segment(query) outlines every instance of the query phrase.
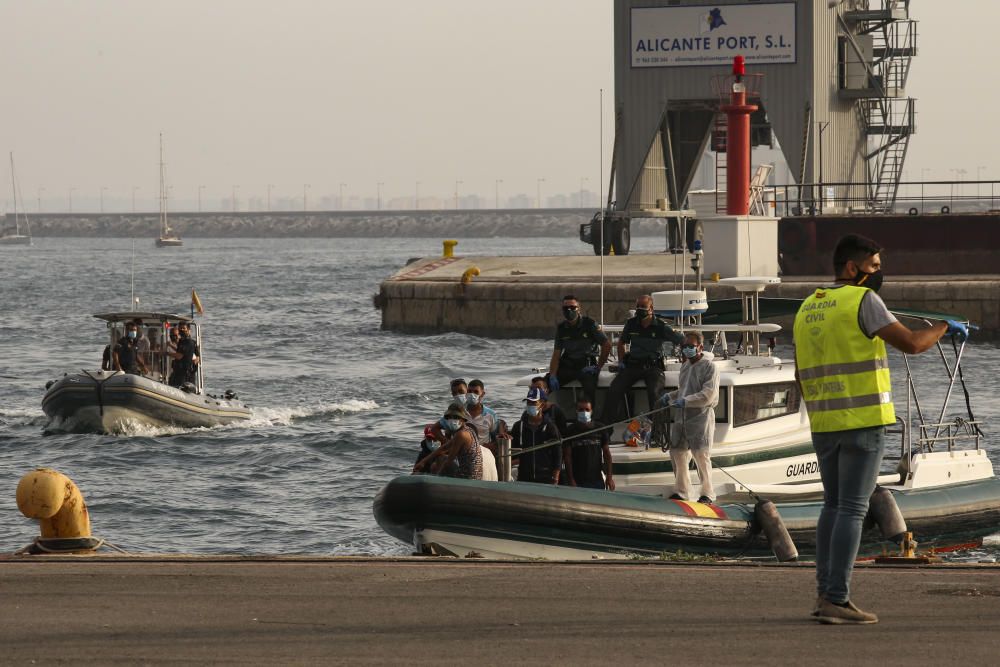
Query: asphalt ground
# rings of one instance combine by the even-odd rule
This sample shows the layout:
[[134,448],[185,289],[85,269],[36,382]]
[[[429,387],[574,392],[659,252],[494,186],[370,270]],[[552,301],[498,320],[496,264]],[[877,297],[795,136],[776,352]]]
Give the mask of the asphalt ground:
[[727,565],[648,562],[555,563],[545,562],[507,563],[443,560],[88,558],[38,560],[24,557],[0,560],[0,662],[7,664],[60,663],[108,664],[215,663],[260,664],[342,663],[445,664],[794,664],[798,665],[995,664],[1000,626],[1000,568],[989,566],[858,567],[854,580],[854,602],[880,615],[881,623],[871,626],[821,626],[809,616],[814,601],[813,570],[807,565]]

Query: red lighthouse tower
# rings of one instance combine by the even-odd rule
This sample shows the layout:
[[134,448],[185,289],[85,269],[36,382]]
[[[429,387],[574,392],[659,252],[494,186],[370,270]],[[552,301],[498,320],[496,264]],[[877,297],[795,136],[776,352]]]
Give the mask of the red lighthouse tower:
[[731,87],[729,104],[722,105],[720,109],[727,114],[727,143],[726,148],[727,170],[727,203],[726,212],[730,215],[749,215],[751,150],[750,133],[750,116],[758,107],[752,104],[747,104],[747,89],[744,79],[746,75],[744,56],[735,56],[732,73],[734,79]]

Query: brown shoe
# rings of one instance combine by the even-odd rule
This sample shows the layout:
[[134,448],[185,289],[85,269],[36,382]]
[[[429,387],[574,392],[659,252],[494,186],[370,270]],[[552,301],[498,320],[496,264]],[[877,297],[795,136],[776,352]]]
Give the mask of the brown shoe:
[[862,611],[849,601],[846,606],[842,607],[823,599],[820,603],[817,616],[817,620],[821,623],[826,624],[873,624],[878,623],[878,617],[874,614]]
[[820,609],[823,599],[821,596],[817,596],[814,606],[814,608],[810,615],[814,617],[818,617],[820,613]]

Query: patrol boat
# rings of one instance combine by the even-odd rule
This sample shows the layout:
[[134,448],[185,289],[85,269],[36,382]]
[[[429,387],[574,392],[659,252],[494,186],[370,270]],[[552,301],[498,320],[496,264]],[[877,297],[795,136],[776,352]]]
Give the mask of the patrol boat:
[[[727,555],[766,553],[773,548],[761,533],[762,523],[756,509],[764,498],[772,500],[796,548],[806,553],[814,549],[816,523],[823,504],[821,483],[751,483],[752,463],[714,471],[716,475],[730,475],[716,484],[719,500],[712,504],[670,499],[672,484],[625,484],[623,472],[615,472],[617,492],[536,484],[452,479],[425,475],[397,477],[382,489],[374,501],[374,516],[383,529],[421,553],[465,557],[579,559],[655,556],[674,551]],[[928,405],[921,405],[913,375],[904,354],[906,402],[893,433],[900,436],[898,448],[887,449],[883,471],[868,515],[883,531],[864,535],[864,552],[877,552],[879,542],[911,543],[909,530],[922,547],[974,545],[1000,528],[1000,481],[983,446],[983,423],[972,414],[971,400],[966,401],[967,415],[948,418],[949,403],[957,383],[968,397],[960,366],[966,343],[961,343],[950,363],[939,347],[949,380],[940,410],[933,417]],[[622,457],[657,456],[658,449],[631,453],[621,446],[613,448],[616,469]],[[730,383],[728,414],[733,414],[733,396],[741,384]],[[895,311],[899,316],[925,317],[930,314]],[[782,406],[781,418],[799,414]],[[888,531],[885,524],[898,526]]]
[[98,314],[93,316],[105,322],[108,330],[109,350],[113,356],[114,345],[123,336],[126,322],[138,322],[148,344],[141,353],[146,370],[145,374],[128,374],[119,370],[83,370],[49,382],[42,403],[43,410],[50,419],[49,430],[79,432],[120,433],[134,426],[155,427],[171,426],[184,428],[209,427],[247,420],[251,417],[250,409],[230,390],[219,396],[206,393],[204,387],[204,364],[199,361],[193,382],[185,382],[179,388],[169,384],[173,360],[167,350],[170,331],[181,323],[187,323],[191,329],[191,336],[202,351],[201,327],[190,317],[168,313],[127,311]]

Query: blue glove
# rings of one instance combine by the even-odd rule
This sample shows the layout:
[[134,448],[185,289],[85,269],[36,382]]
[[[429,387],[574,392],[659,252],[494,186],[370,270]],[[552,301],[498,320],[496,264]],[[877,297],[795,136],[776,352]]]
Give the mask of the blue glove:
[[672,407],[680,408],[684,408],[686,403],[684,398],[677,398],[670,403]]
[[582,368],[582,373],[589,375],[597,375],[599,372],[598,366],[593,365]]
[[965,341],[968,337],[968,324],[954,320],[949,320],[946,322],[948,329],[947,327],[946,335],[957,336],[959,341]]
[[558,391],[560,387],[558,379],[556,375],[552,374],[547,374],[547,381],[550,391],[553,392]]

